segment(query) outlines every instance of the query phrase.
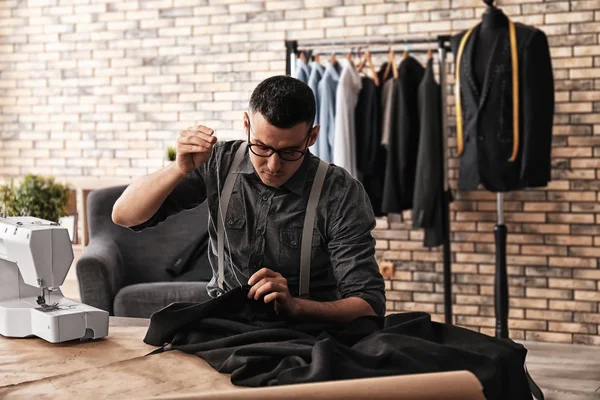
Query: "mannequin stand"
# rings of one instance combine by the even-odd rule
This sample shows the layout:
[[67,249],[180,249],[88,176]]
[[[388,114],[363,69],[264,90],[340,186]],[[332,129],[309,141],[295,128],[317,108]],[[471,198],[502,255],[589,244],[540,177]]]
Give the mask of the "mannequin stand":
[[[506,252],[507,242],[507,229],[504,223],[504,211],[503,207],[504,193],[497,193],[497,224],[494,228],[495,237],[496,253],[495,286],[495,303],[496,325],[496,338],[509,339],[508,328],[509,299],[508,290],[507,267],[507,256]],[[534,397],[539,400],[544,400],[544,396],[542,391],[530,375],[525,365],[525,369],[530,389]]]
[[506,267],[507,259],[506,251],[507,243],[507,229],[504,223],[503,205],[504,193],[497,193],[497,215],[498,219],[497,224],[494,228],[495,237],[496,253],[495,286],[495,303],[496,325],[496,337],[501,338],[508,338],[508,310],[509,306],[508,297],[507,266]]

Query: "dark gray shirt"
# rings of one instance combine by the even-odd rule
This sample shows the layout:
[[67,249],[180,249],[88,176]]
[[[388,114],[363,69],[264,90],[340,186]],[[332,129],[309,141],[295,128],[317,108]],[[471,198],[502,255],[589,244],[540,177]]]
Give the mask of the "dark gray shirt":
[[[256,173],[247,153],[235,172],[237,176],[228,209],[224,219],[226,225],[224,290],[229,290],[241,284],[246,285],[250,276],[263,267],[279,272],[287,279],[291,296],[298,296],[301,238],[306,207],[311,187],[320,159],[308,152],[296,173],[280,189],[264,185]],[[383,316],[385,312],[385,296],[384,283],[375,259],[375,241],[371,234],[376,222],[369,199],[360,182],[351,177],[345,169],[332,165],[328,170],[318,207],[312,246],[309,298],[318,301],[331,301],[351,297],[359,297],[367,301],[378,315]],[[216,230],[219,195],[236,151],[242,141],[217,142],[208,162],[192,171],[169,195],[154,216],[144,223],[130,228],[136,232],[156,225],[175,213],[196,207],[207,200],[209,209],[209,258],[214,275],[208,286],[209,296],[216,297],[219,293],[217,278],[217,234]]]

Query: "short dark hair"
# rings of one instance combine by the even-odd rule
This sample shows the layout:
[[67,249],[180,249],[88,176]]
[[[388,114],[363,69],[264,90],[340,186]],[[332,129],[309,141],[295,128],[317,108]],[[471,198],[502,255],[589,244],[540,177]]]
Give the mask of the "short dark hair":
[[315,98],[311,88],[300,80],[287,76],[281,75],[268,78],[261,82],[255,89],[250,98],[249,108],[253,112],[259,112],[269,124],[284,129],[290,128],[302,122],[306,122],[311,128],[314,121],[316,109]]

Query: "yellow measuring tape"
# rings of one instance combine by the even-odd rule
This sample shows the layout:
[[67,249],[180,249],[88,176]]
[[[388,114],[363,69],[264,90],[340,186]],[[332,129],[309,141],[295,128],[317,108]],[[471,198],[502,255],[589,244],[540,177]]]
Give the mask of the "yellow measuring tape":
[[[518,154],[519,142],[519,86],[518,73],[519,73],[517,44],[515,23],[509,19],[509,35],[511,51],[513,102],[513,150],[509,162],[514,162]],[[465,46],[471,34],[477,26],[477,25],[468,30],[461,40],[458,51],[456,62],[456,72],[455,87],[456,109],[457,135],[457,141],[458,155],[461,156],[464,150],[463,122],[460,83],[460,64]]]

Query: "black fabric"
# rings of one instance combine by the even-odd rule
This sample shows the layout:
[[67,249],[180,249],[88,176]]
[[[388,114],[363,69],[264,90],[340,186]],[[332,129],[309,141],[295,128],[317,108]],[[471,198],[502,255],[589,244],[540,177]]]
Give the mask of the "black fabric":
[[419,130],[418,89],[425,71],[422,65],[411,56],[403,60],[399,67],[399,77],[395,82],[394,95],[392,107],[394,111],[388,152],[387,156],[382,210],[387,213],[399,213],[412,207],[418,148],[419,144]]
[[357,168],[360,173],[366,176],[371,176],[375,171],[376,162],[375,159],[381,139],[381,130],[379,113],[380,105],[380,93],[379,89],[371,78],[367,77],[362,77],[362,88],[359,94],[355,111],[357,158]]
[[196,240],[191,242],[171,263],[166,269],[166,272],[172,277],[172,281],[210,281],[212,278],[212,270],[208,258],[208,247],[209,237],[207,232],[199,236]]
[[235,289],[204,303],[175,303],[153,315],[144,342],[151,345],[164,347],[152,353],[170,350],[178,350],[199,356],[220,372],[231,374],[231,382],[236,385],[256,387],[382,376],[460,370],[469,370],[475,374],[484,387],[484,394],[488,400],[531,399],[524,368],[526,348],[508,339],[498,339],[455,326],[432,322],[429,314],[416,312],[390,315],[386,317],[361,317],[346,326],[297,322],[286,320],[275,313],[272,305],[246,298],[249,287]]
[[429,59],[424,77],[419,87],[418,99],[420,126],[420,135],[416,172],[412,214],[413,218],[413,227],[425,229],[424,245],[428,247],[434,247],[442,245],[444,240],[443,213],[443,197],[444,193],[443,170],[443,134],[441,116],[441,96],[440,87],[434,79],[432,59]]
[[357,162],[357,167],[359,178],[365,189],[370,200],[375,216],[380,216],[384,215],[381,210],[383,187],[383,175],[380,174],[380,165],[378,157],[381,156],[381,133],[380,114],[381,94],[380,87],[377,87],[372,79],[368,77],[362,77],[362,88],[360,92],[355,110]]
[[[512,73],[510,43],[507,28],[499,28],[489,58],[475,53],[477,42],[482,26],[475,28],[464,49],[460,66],[463,119],[464,151],[460,159],[459,174],[459,190],[475,190],[480,183],[489,191],[502,192],[532,187],[544,187],[550,181],[552,128],[554,112],[554,86],[550,53],[546,34],[534,27],[516,23],[519,70],[519,113],[520,129],[519,152],[515,162],[509,161],[513,148],[513,126]],[[459,43],[466,32],[462,32],[451,39],[453,52],[457,54]],[[484,63],[485,75],[482,83],[477,82],[474,71],[482,69],[480,63]]]

